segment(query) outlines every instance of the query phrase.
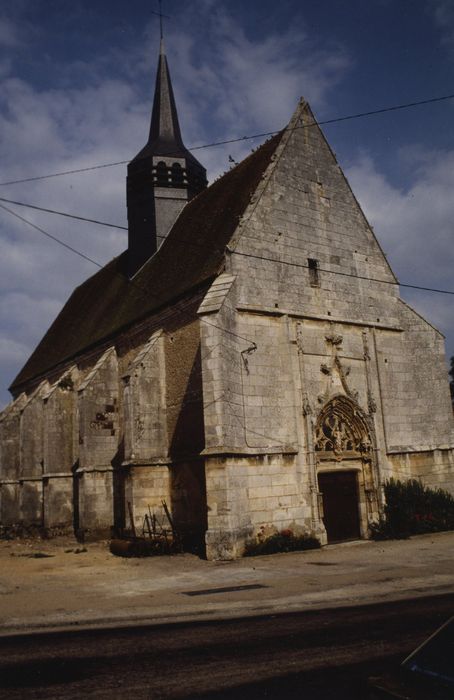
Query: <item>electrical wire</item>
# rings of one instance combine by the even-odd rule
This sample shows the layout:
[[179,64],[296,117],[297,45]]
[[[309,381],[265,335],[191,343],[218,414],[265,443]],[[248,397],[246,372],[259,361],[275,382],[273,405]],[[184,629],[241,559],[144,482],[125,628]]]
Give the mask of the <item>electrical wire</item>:
[[[318,268],[319,272],[367,281],[396,286],[434,293],[450,295],[454,295],[454,290],[447,290],[407,283],[397,282],[350,273],[322,268]],[[0,203],[0,208],[19,219],[47,237],[84,259],[92,263],[101,269],[105,266],[94,260],[85,254],[64,242],[60,239],[5,206]],[[226,248],[229,253],[241,256],[309,270],[310,265],[242,252]],[[68,217],[101,224],[107,226],[113,225],[102,222],[53,211],[48,209],[0,198],[0,202],[6,201],[12,203],[54,214],[61,214]],[[158,297],[147,290],[142,289],[141,287],[130,280],[130,284],[135,286],[148,296],[153,296]],[[187,241],[182,245],[199,248],[204,247],[191,242]],[[126,227],[115,226],[115,228],[121,228],[127,231]]]
[[[401,104],[329,119],[319,121],[315,120],[307,124],[285,129],[287,131],[292,131],[317,126],[321,126],[344,122],[411,108],[424,105],[431,104],[454,99],[454,94],[440,96]],[[105,168],[128,164],[130,160],[123,160],[114,162],[90,166],[48,174],[1,182],[0,186],[6,186],[58,177],[73,174],[77,174]],[[281,129],[238,137],[189,147],[187,150],[192,151],[200,150],[260,138],[269,137],[279,133]],[[163,153],[163,156],[172,156],[172,152],[167,154]]]
[[[404,283],[381,279],[368,277],[356,274],[332,270],[328,270],[323,268],[316,268],[320,272],[368,281],[414,289],[443,294],[454,295],[454,291],[421,286],[407,283]],[[251,253],[240,252],[235,250],[229,250],[230,254],[232,254],[271,262],[309,270],[309,265],[262,256],[255,255]]]
[[101,269],[104,267],[103,265],[56,237],[37,225],[21,216],[4,205],[0,203],[0,208],[7,212],[18,219],[27,224],[45,236],[87,261],[95,265]]
[[[0,209],[4,210],[21,221],[62,246],[85,260],[97,266],[98,268],[103,269],[105,266],[86,255],[45,230],[27,219],[21,216],[4,205],[0,203]],[[120,278],[123,282],[128,281],[129,284],[138,290],[146,298],[152,297],[156,299],[161,300],[158,296],[149,290],[142,287],[132,280],[128,280],[122,273],[115,271],[114,274]],[[227,334],[234,336],[251,344],[255,342],[230,330],[223,328],[204,319],[204,323],[213,327]]]
[[46,208],[40,206],[17,201],[0,197],[0,202],[7,203],[40,211],[51,214],[65,217],[108,227],[124,230],[128,231],[127,227],[109,223],[64,212]]
[[[0,203],[0,208],[22,221],[52,240],[58,243],[70,251],[101,268],[104,266],[72,247],[62,241],[38,226],[4,206]],[[275,444],[284,445],[281,440],[273,436],[258,432],[246,427],[246,422],[243,423],[240,418],[233,409],[231,401],[225,397],[225,391],[221,396],[208,403],[205,407],[218,402],[224,398],[230,406],[232,410],[232,414],[241,425],[246,432],[271,440]],[[209,325],[222,332],[238,338],[247,342],[254,346],[254,349],[257,349],[256,343],[249,339],[228,329],[223,328],[215,324],[208,321],[205,318],[201,319],[204,324]],[[130,284],[132,284],[144,294],[150,296],[156,296],[141,287],[130,280]],[[239,255],[245,255],[248,257],[257,257],[275,262],[282,262],[280,261],[232,251]],[[217,344],[207,352],[205,357],[220,345]],[[124,280],[124,276],[120,273],[116,273]],[[309,267],[303,265],[295,264],[298,267]],[[454,294],[454,292],[447,292],[443,289],[443,293],[447,293]],[[429,291],[442,291],[430,289]],[[346,275],[355,277],[357,275]],[[384,280],[373,280],[384,282]],[[397,284],[392,282],[387,282],[391,284]],[[339,273],[343,275],[348,273]],[[361,278],[365,280],[370,278]],[[402,285],[406,287],[411,285]],[[422,289],[420,287],[415,288]]]

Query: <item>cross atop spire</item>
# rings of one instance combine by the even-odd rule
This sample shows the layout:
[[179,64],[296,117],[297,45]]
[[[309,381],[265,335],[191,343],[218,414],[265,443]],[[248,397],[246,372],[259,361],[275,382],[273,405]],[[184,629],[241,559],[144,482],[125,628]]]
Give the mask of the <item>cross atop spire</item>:
[[163,14],[162,11],[162,0],[158,0],[159,4],[159,12],[151,11],[155,15],[159,16],[160,24],[160,38],[162,41],[163,37],[163,18],[165,18],[169,19],[169,16]]
[[182,139],[171,79],[166,56],[163,37],[161,38],[152,112],[148,142],[134,160],[142,159],[150,155],[157,156],[182,157],[199,165],[197,161],[185,147]]

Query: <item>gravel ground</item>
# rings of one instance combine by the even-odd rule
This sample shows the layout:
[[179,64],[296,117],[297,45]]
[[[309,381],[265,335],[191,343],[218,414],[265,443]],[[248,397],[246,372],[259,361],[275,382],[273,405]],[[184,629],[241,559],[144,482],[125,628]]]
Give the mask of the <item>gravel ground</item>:
[[195,619],[225,618],[281,611],[304,610],[356,605],[454,592],[454,532],[415,537],[405,541],[376,542],[364,541],[332,545],[312,551],[264,556],[227,562],[208,562],[189,554],[138,559],[123,559],[110,554],[107,542],[80,544],[69,538],[0,541],[0,634],[77,626],[116,624],[122,622],[147,623]]

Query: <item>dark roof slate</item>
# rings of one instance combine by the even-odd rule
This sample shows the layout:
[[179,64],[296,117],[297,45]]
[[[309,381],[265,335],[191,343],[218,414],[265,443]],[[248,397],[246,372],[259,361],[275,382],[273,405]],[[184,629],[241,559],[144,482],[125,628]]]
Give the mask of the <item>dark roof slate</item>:
[[187,204],[161,247],[131,281],[126,276],[127,251],[114,259],[75,290],[37,347],[9,388],[15,393],[27,383],[44,375],[60,364],[75,358],[85,351],[113,337],[120,331],[159,310],[218,274],[224,259],[225,248],[229,241],[282,136],[280,132]]

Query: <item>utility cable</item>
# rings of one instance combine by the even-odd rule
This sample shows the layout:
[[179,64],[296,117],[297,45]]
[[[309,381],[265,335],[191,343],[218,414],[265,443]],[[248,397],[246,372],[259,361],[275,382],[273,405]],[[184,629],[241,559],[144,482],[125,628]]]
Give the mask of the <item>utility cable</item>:
[[[291,131],[318,126],[328,125],[367,117],[397,111],[454,99],[454,94],[440,96],[401,104],[329,119],[319,121],[315,120],[307,124],[285,129],[287,131]],[[101,164],[43,175],[1,182],[0,186],[5,186],[75,174],[111,167],[127,164],[130,160],[124,160],[109,163]],[[269,137],[278,133],[283,129],[276,129],[276,130],[238,137],[189,147],[187,150],[192,151],[200,150],[260,138]],[[163,156],[172,156],[172,152],[160,154]]]
[[[98,268],[103,269],[105,266],[81,252],[27,219],[21,216],[4,205],[0,203],[0,208],[2,209],[39,232],[85,260],[97,266]],[[152,297],[160,301],[160,298],[149,290],[142,287],[132,280],[129,280],[120,272],[114,270],[114,274],[120,278],[123,282],[127,281],[132,286],[138,290],[147,299]],[[204,319],[203,322],[227,334],[234,336],[251,344],[255,344],[253,341],[230,330],[223,328]]]
[[[454,291],[421,286],[407,283],[398,282],[376,278],[372,278],[356,274],[332,270],[328,270],[323,268],[316,268],[320,272],[368,281],[420,290],[425,291],[443,294],[454,295]],[[263,256],[259,256],[251,253],[246,253],[228,249],[229,253],[237,255],[276,263],[304,269],[309,269],[309,265],[271,258]]]
[[59,215],[65,217],[95,224],[123,230],[128,230],[128,227],[113,224],[68,213],[39,206],[0,197],[0,202],[7,203],[36,210],[55,215]]
[[[374,282],[440,294],[454,295],[454,290],[446,290],[407,283],[397,282],[377,278],[373,278],[356,274],[320,268],[317,271],[329,274],[358,279],[370,282]],[[0,203],[1,208],[44,235],[76,254],[80,257],[92,263],[102,269],[104,266],[45,230],[31,222]],[[309,269],[309,265],[248,253],[232,250],[227,247],[227,251],[231,254],[275,263],[305,269]],[[143,289],[131,280],[128,282],[148,296],[153,296],[158,297],[147,290]],[[32,208],[37,209],[51,213],[61,213],[30,205],[23,204],[23,206],[32,206]],[[193,247],[201,248],[204,247],[187,241],[182,245],[187,245]],[[17,204],[20,204],[12,201],[0,197],[0,202],[5,201]],[[83,218],[65,214],[71,218]],[[95,223],[103,223],[92,220],[83,219]],[[120,273],[116,273],[121,276],[124,281],[125,277]],[[110,224],[103,224],[109,227]]]
[[[36,230],[80,257],[102,269],[103,265],[70,246],[51,234],[11,210],[2,204],[0,204],[0,208],[27,224]],[[204,318],[202,322],[220,331],[245,341],[256,347],[255,342],[233,331],[221,327],[208,321]],[[232,414],[244,428],[248,432],[264,438],[269,439],[278,444],[283,445],[282,441],[274,436],[270,436],[250,429],[241,423],[241,420],[233,410]],[[129,283],[136,287],[137,289],[148,297],[153,296],[157,297],[148,290],[144,289],[130,280]],[[222,395],[210,403],[216,403],[224,398],[224,393]],[[437,291],[443,293],[454,294],[454,292],[448,292],[441,290],[428,289],[430,291]],[[248,257],[261,257],[242,253],[234,252],[239,255],[245,255]],[[218,344],[205,353],[208,355],[220,344]],[[116,273],[124,282],[125,278],[120,272]],[[350,275],[346,273],[338,273],[334,272],[333,274],[344,274],[348,276],[358,277],[355,275]],[[383,280],[370,280],[384,282],[391,284],[397,284]],[[410,285],[400,285],[403,286],[411,286],[418,289],[427,289]],[[277,262],[281,261],[264,258],[260,258]],[[293,264],[299,267],[309,267],[303,265]],[[227,403],[232,407],[231,401],[226,399]],[[363,279],[371,279],[369,278],[360,278]]]
[[33,228],[45,236],[49,238],[85,260],[93,264],[102,269],[104,266],[100,263],[91,258],[48,232],[30,221],[26,219],[2,204],[0,204],[0,208],[4,210],[10,214]]

